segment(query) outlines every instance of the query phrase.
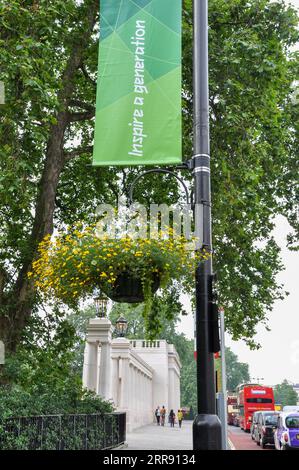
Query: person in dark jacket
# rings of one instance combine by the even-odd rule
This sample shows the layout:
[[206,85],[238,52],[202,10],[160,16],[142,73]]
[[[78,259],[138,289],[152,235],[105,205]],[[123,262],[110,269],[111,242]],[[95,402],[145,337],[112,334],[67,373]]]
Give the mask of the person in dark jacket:
[[174,427],[175,423],[175,414],[173,410],[172,408],[169,414],[169,418],[170,426],[173,427]]
[[155,411],[155,415],[158,427],[160,424],[160,422],[161,414],[159,406],[158,406]]

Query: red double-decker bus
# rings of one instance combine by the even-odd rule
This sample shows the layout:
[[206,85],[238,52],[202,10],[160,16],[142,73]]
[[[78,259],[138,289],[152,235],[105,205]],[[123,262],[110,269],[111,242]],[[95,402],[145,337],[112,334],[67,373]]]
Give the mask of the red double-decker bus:
[[272,387],[267,387],[256,384],[242,384],[237,389],[239,412],[239,421],[241,429],[245,431],[249,431],[251,426],[252,418],[253,413],[257,411],[275,411],[274,402],[274,396]]
[[239,413],[239,408],[237,402],[237,396],[238,395],[229,393],[227,397],[227,411],[228,423],[229,425],[233,425],[235,424],[235,420]]

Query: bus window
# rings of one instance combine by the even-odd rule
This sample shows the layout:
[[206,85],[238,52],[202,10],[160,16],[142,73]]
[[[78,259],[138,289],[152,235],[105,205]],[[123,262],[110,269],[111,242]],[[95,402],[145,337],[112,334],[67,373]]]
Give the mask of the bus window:
[[272,403],[272,399],[270,398],[249,398],[245,401],[248,403]]

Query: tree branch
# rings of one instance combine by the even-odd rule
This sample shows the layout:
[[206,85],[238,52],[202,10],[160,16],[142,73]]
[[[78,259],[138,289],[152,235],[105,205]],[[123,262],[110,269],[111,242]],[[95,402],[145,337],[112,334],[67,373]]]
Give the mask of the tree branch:
[[91,111],[88,111],[80,113],[72,113],[68,112],[68,121],[71,122],[78,122],[92,119],[95,115],[95,110]]
[[92,85],[96,87],[97,85],[96,81],[93,80],[88,73],[83,63],[80,68],[82,72],[85,77]]
[[64,158],[66,162],[69,161],[78,156],[81,156],[82,154],[91,153],[93,152],[93,146],[89,146],[85,147],[79,147],[75,149],[68,152],[64,152]]
[[3,293],[6,282],[8,278],[7,272],[6,271],[3,266],[0,266],[0,304],[2,301]]
[[72,99],[70,102],[70,106],[78,107],[90,112],[94,112],[94,106],[93,106],[90,104],[77,99]]

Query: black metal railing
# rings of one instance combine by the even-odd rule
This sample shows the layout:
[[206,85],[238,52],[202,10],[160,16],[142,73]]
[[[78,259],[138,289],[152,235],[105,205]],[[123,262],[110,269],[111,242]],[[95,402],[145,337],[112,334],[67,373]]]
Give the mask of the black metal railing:
[[126,413],[112,413],[110,414],[93,414],[87,415],[83,414],[69,415],[51,415],[11,418],[0,421],[0,450],[101,450],[114,448],[124,443],[126,439]]

